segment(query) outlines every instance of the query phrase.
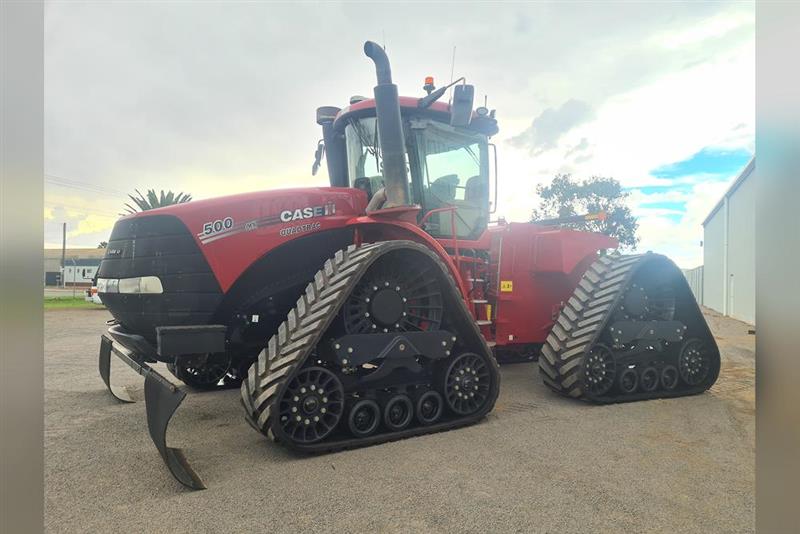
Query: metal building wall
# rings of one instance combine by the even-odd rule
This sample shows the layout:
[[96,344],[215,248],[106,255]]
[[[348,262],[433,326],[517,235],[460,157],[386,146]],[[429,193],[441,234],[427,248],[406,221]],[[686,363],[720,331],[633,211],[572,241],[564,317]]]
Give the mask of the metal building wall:
[[704,305],[717,311],[724,313],[723,281],[725,277],[724,272],[724,238],[725,234],[724,215],[724,209],[719,209],[712,218],[707,221],[704,227],[703,255],[704,269],[703,299]]
[[728,304],[727,315],[755,325],[755,219],[754,215],[755,207],[755,180],[752,173],[735,191],[729,199],[728,236]]
[[704,223],[704,242],[703,297],[704,305],[724,314],[755,325],[755,161],[752,159]]

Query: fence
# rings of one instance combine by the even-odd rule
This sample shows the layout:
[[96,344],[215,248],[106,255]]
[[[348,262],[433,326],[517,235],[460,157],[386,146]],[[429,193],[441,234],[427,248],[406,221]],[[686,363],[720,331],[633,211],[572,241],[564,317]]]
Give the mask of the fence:
[[683,272],[695,297],[695,298],[700,305],[704,305],[703,298],[703,277],[704,267],[700,266],[693,269],[684,269]]

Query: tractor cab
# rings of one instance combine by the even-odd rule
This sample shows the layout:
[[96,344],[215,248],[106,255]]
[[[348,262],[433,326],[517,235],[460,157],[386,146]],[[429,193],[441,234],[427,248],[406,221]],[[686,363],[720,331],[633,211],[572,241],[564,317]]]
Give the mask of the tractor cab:
[[[407,168],[410,179],[409,201],[421,207],[421,217],[433,210],[449,207],[455,208],[455,235],[461,239],[475,239],[485,230],[490,209],[489,192],[489,150],[487,136],[467,129],[454,127],[435,118],[414,116],[413,108],[404,121]],[[344,118],[343,126],[345,141],[348,185],[365,191],[370,199],[384,187],[379,139],[376,117]],[[425,228],[435,237],[451,237],[454,231],[450,209],[430,214]]]
[[[317,109],[317,122],[323,127],[324,147],[317,150],[316,170],[324,149],[331,186],[358,188],[365,191],[370,201],[369,210],[398,205],[420,205],[418,222],[424,221],[426,231],[436,238],[478,239],[487,227],[490,213],[497,202],[490,201],[490,175],[497,176],[490,169],[490,148],[489,137],[498,131],[494,113],[483,107],[473,111],[473,87],[465,84],[455,85],[453,103],[436,102],[450,85],[435,90],[432,78],[427,78],[425,88],[429,95],[421,97],[396,97],[387,99],[395,112],[399,109],[399,120],[395,122],[391,116],[383,120],[383,133],[381,127],[380,95],[376,87],[376,98],[353,97],[347,108],[324,107]],[[404,175],[392,193],[387,186],[387,170],[392,165],[405,167],[399,170]],[[403,154],[386,163],[386,137],[390,138],[395,153]],[[387,130],[395,134],[393,138],[385,134]]]

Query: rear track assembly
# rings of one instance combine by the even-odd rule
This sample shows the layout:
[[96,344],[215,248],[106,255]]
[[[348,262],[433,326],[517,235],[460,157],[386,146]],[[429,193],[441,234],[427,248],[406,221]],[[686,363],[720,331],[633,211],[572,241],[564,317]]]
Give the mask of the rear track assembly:
[[705,391],[715,382],[719,372],[719,350],[682,273],[668,258],[649,252],[642,255],[623,255],[602,256],[589,267],[569,300],[564,306],[543,347],[539,361],[540,374],[545,384],[558,393],[572,397],[600,403],[607,403],[696,394]]

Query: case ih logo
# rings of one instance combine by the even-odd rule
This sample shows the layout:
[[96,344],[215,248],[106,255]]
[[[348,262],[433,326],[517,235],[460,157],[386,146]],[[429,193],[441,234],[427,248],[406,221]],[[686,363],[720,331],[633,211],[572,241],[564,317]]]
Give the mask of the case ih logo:
[[331,215],[335,214],[335,205],[333,202],[329,202],[321,206],[315,206],[300,208],[293,210],[285,210],[280,213],[280,220],[283,222],[287,222]]
[[[204,223],[202,231],[196,235],[202,244],[206,244],[244,232],[250,232],[263,227],[267,227],[275,224],[284,223],[327,216],[335,214],[335,204],[332,200],[323,205],[284,210],[267,216],[245,222],[235,223],[232,217],[226,217]],[[298,233],[316,230],[320,228],[320,223],[308,223],[300,225],[282,228],[279,233],[283,237]]]

